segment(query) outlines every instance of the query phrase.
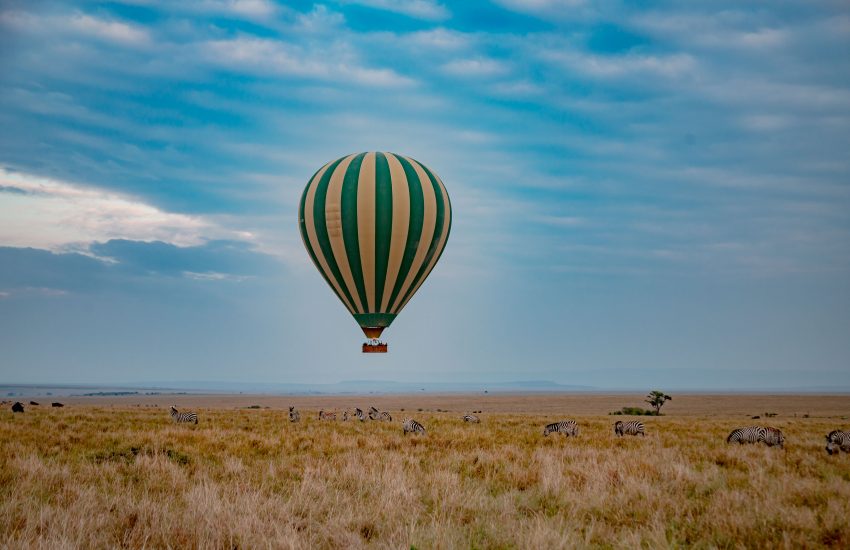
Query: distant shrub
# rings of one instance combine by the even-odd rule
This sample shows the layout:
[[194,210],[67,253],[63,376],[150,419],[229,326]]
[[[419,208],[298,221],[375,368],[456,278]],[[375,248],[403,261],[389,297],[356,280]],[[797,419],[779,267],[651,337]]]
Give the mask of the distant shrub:
[[645,409],[638,407],[623,407],[622,409],[609,413],[609,415],[621,415],[644,416],[661,416],[654,411]]
[[765,412],[764,415],[765,417],[770,418],[777,416],[777,413],[773,412]]

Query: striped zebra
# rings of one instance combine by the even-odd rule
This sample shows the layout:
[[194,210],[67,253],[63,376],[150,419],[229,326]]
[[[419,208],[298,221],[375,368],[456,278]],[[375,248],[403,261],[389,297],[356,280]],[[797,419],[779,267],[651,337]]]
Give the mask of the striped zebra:
[[578,427],[575,420],[566,420],[561,422],[551,423],[545,426],[543,435],[547,436],[551,433],[560,433],[567,437],[572,436],[574,437],[578,435]]
[[846,431],[833,430],[826,436],[827,444],[826,449],[829,454],[838,454],[842,451],[850,453],[850,432]]
[[636,421],[629,421],[625,422],[621,421],[617,421],[614,426],[614,431],[617,436],[630,435],[640,435],[645,437],[645,427],[642,421],[634,420]]
[[300,414],[293,406],[289,406],[289,421],[294,423],[295,422],[299,422],[300,420]]
[[370,419],[380,421],[392,421],[392,418],[389,412],[384,411],[380,411],[374,407],[370,407],[369,416]]
[[366,418],[367,418],[365,414],[361,409],[357,408],[355,410],[354,416],[360,420],[361,422],[365,422]]
[[748,427],[736,428],[731,432],[727,438],[727,443],[754,444],[765,441],[765,428],[758,426],[750,426]]
[[784,443],[785,439],[783,433],[778,428],[770,427],[764,427],[765,432],[763,442],[768,446],[779,446],[780,448],[784,448]]
[[464,422],[473,423],[480,423],[480,419],[476,416],[470,414],[466,414],[462,417]]
[[189,412],[181,413],[173,406],[171,406],[170,411],[170,415],[172,419],[175,423],[191,423],[198,424],[198,418],[197,414],[193,412]]
[[404,435],[407,435],[407,433],[418,433],[425,434],[426,431],[423,425],[417,421],[413,419],[408,418],[403,421],[403,427]]
[[319,420],[336,420],[336,413],[332,412],[325,412],[324,410],[320,410],[319,413]]

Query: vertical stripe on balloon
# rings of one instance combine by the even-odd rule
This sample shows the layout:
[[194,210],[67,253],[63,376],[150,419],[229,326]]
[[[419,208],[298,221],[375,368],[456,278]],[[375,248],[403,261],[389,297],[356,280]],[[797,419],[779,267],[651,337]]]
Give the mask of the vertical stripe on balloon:
[[357,197],[357,215],[359,251],[363,286],[365,290],[365,304],[367,312],[375,312],[377,308],[375,297],[375,251],[376,227],[375,204],[375,153],[367,153],[361,163],[358,176]]
[[435,229],[437,212],[436,199],[434,188],[430,180],[420,165],[411,159],[403,157],[407,164],[414,171],[418,189],[417,190],[422,197],[422,217],[418,224],[411,215],[411,226],[418,226],[421,230],[417,240],[418,244],[414,250],[403,281],[389,311],[394,312],[403,300],[424,263],[427,254],[431,246]]
[[389,257],[387,265],[380,311],[387,311],[389,303],[404,256],[408,233],[410,213],[410,195],[404,170],[398,159],[391,153],[385,154],[390,170],[392,201],[392,225],[389,252]]
[[347,294],[351,299],[357,313],[364,312],[362,304],[352,273],[348,258],[343,230],[342,209],[342,199],[343,183],[350,165],[356,155],[350,155],[335,168],[328,182],[325,201],[325,209],[327,236],[333,257],[344,283]]
[[302,214],[307,237],[306,242],[309,243],[308,249],[315,264],[340,299],[353,315],[355,313],[354,309],[347,297],[343,294],[342,289],[332,272],[322,249],[316,227],[315,208],[317,188],[322,180],[326,179],[329,170],[334,169],[342,159],[327,165],[317,173],[306,189]]
[[397,314],[404,308],[412,297],[419,289],[436,264],[443,252],[450,232],[451,224],[451,204],[446,190],[441,180],[426,167],[422,165],[424,170],[434,185],[438,196],[438,213],[437,226],[429,256],[426,260],[426,265],[418,276],[411,291],[409,291],[400,306],[391,313]]
[[313,187],[314,204],[312,209],[313,219],[313,227],[315,232],[317,245],[315,251],[317,257],[324,260],[323,266],[327,269],[329,278],[335,283],[334,288],[344,296],[344,300],[352,313],[356,313],[356,307],[337,264],[331,243],[328,234],[328,229],[326,219],[326,205],[328,190],[331,180],[341,164],[345,163],[346,167],[354,155],[350,155],[339,160],[327,170],[323,177],[319,179]]

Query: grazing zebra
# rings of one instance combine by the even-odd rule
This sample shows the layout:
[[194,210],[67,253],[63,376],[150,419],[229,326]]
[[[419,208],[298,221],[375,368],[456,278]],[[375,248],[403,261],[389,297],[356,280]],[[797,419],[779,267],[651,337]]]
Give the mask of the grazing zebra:
[[643,422],[635,420],[636,421],[629,421],[625,422],[621,421],[617,421],[614,426],[614,431],[617,436],[630,435],[640,435],[645,437],[645,427]]
[[470,414],[466,414],[462,417],[464,422],[473,423],[480,423],[480,419],[476,416]]
[[750,427],[737,428],[731,432],[727,438],[727,443],[752,444],[763,442],[765,438],[765,428],[758,426],[748,426]]
[[346,410],[343,411],[342,420],[344,421],[348,421],[349,419],[348,411]]
[[560,433],[567,437],[572,436],[574,437],[578,435],[578,427],[575,420],[566,420],[560,422],[552,423],[545,426],[543,435],[547,436],[551,433]]
[[336,413],[330,412],[325,412],[322,410],[320,410],[319,415],[319,419],[322,420],[336,420]]
[[171,406],[170,411],[170,415],[172,419],[175,423],[191,423],[198,424],[198,417],[196,413],[192,412],[187,412],[181,413],[173,406]]
[[842,451],[850,453],[850,432],[845,431],[833,430],[826,436],[827,444],[826,449],[829,454],[838,454]]
[[380,421],[392,421],[392,418],[389,412],[384,411],[382,412],[374,407],[370,407],[369,416],[370,419]]
[[408,433],[418,433],[425,434],[426,431],[423,425],[417,421],[409,418],[408,418],[403,421],[403,426],[404,436]]
[[775,445],[783,448],[785,438],[782,433],[778,428],[770,427],[765,427],[764,429],[765,431],[763,441],[767,446],[773,446]]
[[296,422],[300,421],[300,414],[293,406],[289,406],[289,421],[292,422]]
[[355,410],[354,416],[358,418],[361,422],[365,422],[366,418],[365,414],[361,409],[357,408]]

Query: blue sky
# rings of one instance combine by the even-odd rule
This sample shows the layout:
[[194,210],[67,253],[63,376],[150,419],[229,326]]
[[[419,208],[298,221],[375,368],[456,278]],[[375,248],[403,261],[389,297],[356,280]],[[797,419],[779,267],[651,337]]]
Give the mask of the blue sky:
[[[223,0],[54,3],[11,1],[0,4],[0,374],[3,382],[126,382],[206,380],[260,382],[332,382],[349,379],[500,381],[539,379],[604,387],[850,387],[850,55],[850,10],[844,2],[585,2],[578,0],[459,2],[373,0],[276,4],[263,0]],[[361,332],[308,260],[296,228],[297,200],[310,176],[328,160],[367,150],[395,151],[419,159],[442,177],[453,201],[453,230],[441,262],[386,335],[391,347],[387,356],[361,356]]]

